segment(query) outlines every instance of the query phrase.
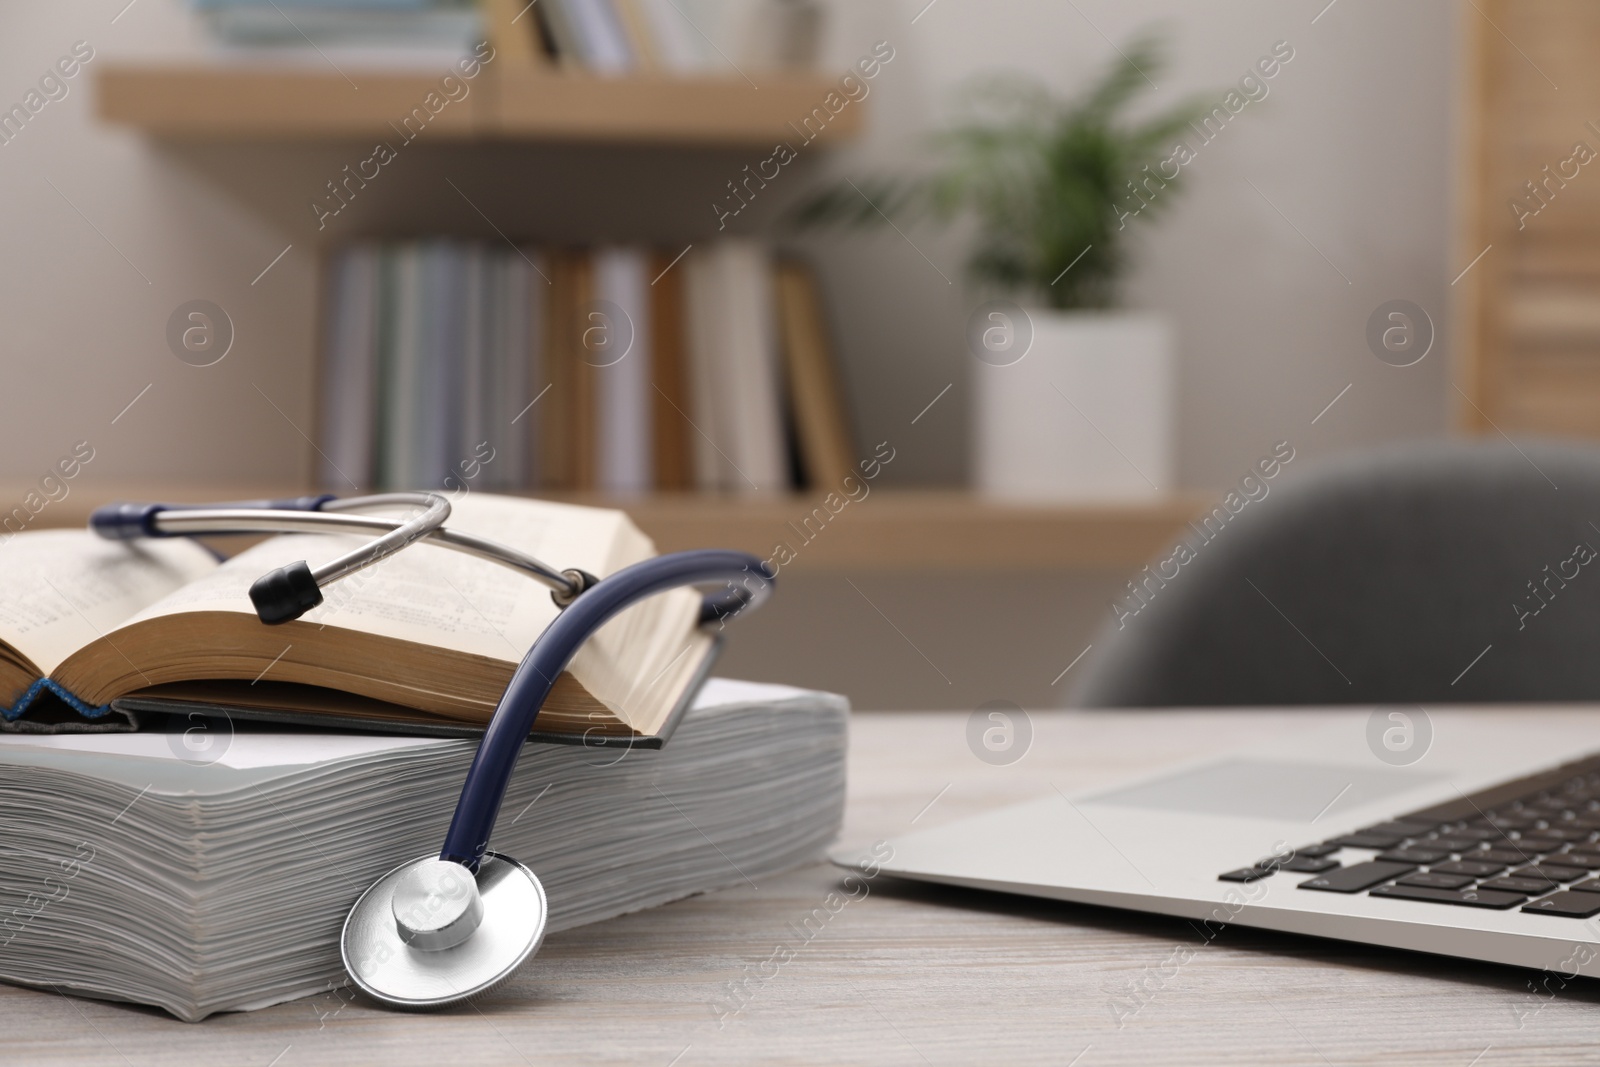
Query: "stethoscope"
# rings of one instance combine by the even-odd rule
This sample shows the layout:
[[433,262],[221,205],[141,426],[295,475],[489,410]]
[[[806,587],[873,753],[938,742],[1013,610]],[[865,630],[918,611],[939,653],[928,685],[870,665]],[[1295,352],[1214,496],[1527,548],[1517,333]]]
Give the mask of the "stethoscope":
[[[559,570],[511,547],[444,527],[451,504],[434,493],[390,493],[342,499],[331,495],[209,506],[116,503],[96,510],[89,520],[94,533],[115,540],[230,534],[300,532],[365,534],[372,540],[314,569],[303,560],[272,571],[254,582],[249,595],[262,623],[277,624],[296,619],[322,602],[322,589],[423,540],[510,568],[549,587],[560,613],[525,654],[494,712],[469,770],[441,851],[406,862],[379,878],[354,904],[342,929],[341,952],[346,971],[357,986],[386,1005],[414,1009],[441,1007],[483,994],[511,976],[540,947],[549,910],[542,885],[528,866],[486,847],[511,775],[532,725],[555,680],[586,640],[615,615],[643,599],[680,586],[722,583],[725,589],[704,597],[701,624],[723,621],[764,602],[773,588],[755,556],[730,550],[697,550],[664,555],[625,568],[601,580],[577,569]],[[401,520],[357,513],[401,506],[412,510]]]

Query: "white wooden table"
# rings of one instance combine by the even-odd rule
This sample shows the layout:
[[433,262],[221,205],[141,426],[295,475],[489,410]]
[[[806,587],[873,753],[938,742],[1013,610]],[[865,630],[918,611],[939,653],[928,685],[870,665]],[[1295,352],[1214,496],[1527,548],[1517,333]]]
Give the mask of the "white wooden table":
[[[555,936],[515,980],[480,1003],[433,1015],[392,1014],[340,992],[189,1026],[150,1010],[0,986],[0,1063],[311,1065],[628,1063],[658,1067],[753,1063],[862,1064],[1435,1064],[1456,1067],[1600,1061],[1600,985],[1583,980],[1536,996],[1524,971],[1230,928],[1176,969],[1173,950],[1201,943],[1194,929],[1178,920],[874,879],[867,893],[829,913],[823,903],[841,888],[844,871],[819,863],[778,878]],[[1217,712],[1103,713],[1035,712],[1035,737],[1026,758],[1007,768],[988,767],[967,750],[965,713],[859,713],[853,726],[851,794],[843,842],[852,847],[1060,788],[1068,791],[1261,740],[1317,713]],[[1120,1024],[1112,1003],[1135,982],[1144,986],[1143,1008]],[[743,1010],[718,1018],[732,1007],[730,983],[743,986]]]

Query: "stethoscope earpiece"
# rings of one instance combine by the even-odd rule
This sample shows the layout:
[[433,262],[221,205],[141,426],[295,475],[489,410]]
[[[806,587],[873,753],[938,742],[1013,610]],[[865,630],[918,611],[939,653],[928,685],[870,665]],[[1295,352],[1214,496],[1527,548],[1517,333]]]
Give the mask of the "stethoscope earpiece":
[[486,851],[475,875],[463,865],[431,855],[400,865],[369,888],[351,909],[341,936],[341,952],[347,972],[360,989],[386,1005],[413,1010],[436,1009],[483,995],[510,977],[540,947],[549,910],[542,885],[530,869],[512,858]]

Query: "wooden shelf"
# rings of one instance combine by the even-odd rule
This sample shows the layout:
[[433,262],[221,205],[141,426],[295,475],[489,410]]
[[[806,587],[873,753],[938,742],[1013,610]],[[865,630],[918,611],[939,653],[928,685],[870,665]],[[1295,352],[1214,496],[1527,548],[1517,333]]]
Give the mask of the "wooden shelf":
[[1036,506],[997,503],[959,491],[933,492],[875,490],[862,501],[849,503],[824,525],[814,518],[809,531],[801,528],[820,500],[799,496],[761,498],[662,496],[632,504],[618,501],[665,552],[720,544],[769,557],[780,542],[796,552],[795,569],[956,569],[969,571],[1138,565],[1170,545],[1186,522],[1203,512],[1201,498],[1179,498],[1150,505]]
[[[795,551],[794,571],[883,570],[999,570],[1137,566],[1171,545],[1187,522],[1203,512],[1205,498],[1189,495],[1147,505],[1033,506],[991,502],[962,491],[873,491],[863,500],[850,503],[824,524],[814,517],[808,532],[803,521],[822,505],[818,498],[794,495],[763,497],[661,495],[632,500],[551,494],[553,498],[626,509],[662,552],[704,547],[733,547],[768,558],[781,541]],[[283,487],[141,485],[129,483],[107,487],[75,486],[67,499],[46,505],[29,528],[82,526],[93,507],[113,499],[193,502],[293,495],[302,491]],[[0,499],[22,501],[30,487],[0,488]]]
[[[419,144],[447,140],[494,140],[772,146],[780,140],[798,144],[804,135],[791,128],[813,112],[837,85],[824,76],[761,75],[758,89],[741,79],[644,76],[607,78],[530,64],[506,62],[500,67],[488,66],[471,82],[469,95],[444,107],[421,131]],[[350,69],[347,77],[330,67],[192,62],[167,65],[105,65],[96,77],[97,113],[103,121],[133,126],[151,135],[171,139],[210,140],[376,138],[394,143],[401,138],[396,125],[438,89],[442,72]],[[830,118],[820,140],[827,141],[859,132],[864,115],[862,104],[852,103]]]

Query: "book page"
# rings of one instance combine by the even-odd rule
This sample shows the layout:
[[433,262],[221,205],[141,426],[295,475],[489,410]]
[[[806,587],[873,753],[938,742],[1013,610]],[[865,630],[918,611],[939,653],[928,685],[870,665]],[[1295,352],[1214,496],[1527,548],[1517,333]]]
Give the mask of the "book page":
[[[416,544],[325,589],[325,602],[302,617],[302,623],[344,628],[516,663],[558,612],[545,585],[500,565],[426,543]],[[651,545],[620,512],[473,493],[453,502],[448,526],[516,547],[560,569],[576,567],[601,576],[652,553]],[[247,592],[253,582],[272,569],[303,559],[315,567],[361,544],[362,538],[343,535],[287,535],[261,543],[232,558],[209,575],[151,605],[129,622],[190,611],[225,611],[255,614]],[[626,543],[628,559],[614,559],[619,542]]]
[[131,543],[105,540],[86,530],[49,530],[21,533],[0,544],[0,638],[31,660],[40,673],[48,674],[69,655],[127,621],[137,613],[190,582],[203,579],[217,568],[216,560],[204,548],[186,539],[154,539]]

